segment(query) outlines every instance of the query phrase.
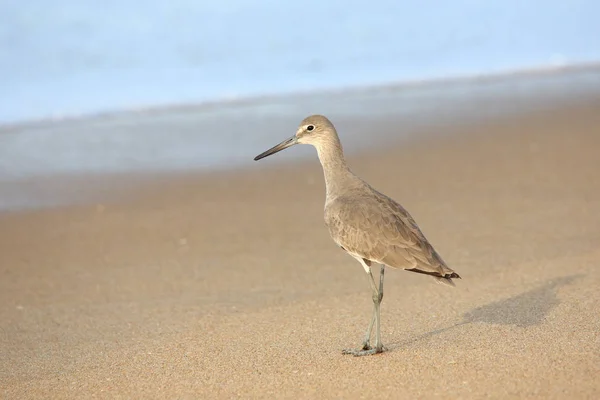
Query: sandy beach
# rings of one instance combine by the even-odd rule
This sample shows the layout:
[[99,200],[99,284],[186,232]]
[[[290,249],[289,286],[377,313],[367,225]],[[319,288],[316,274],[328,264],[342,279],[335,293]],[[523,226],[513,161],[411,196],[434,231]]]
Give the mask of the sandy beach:
[[[0,397],[7,399],[72,398],[206,398],[581,399],[600,398],[600,128],[600,97],[518,116],[439,127],[443,136],[428,131],[383,150],[352,154],[348,160],[354,172],[405,206],[449,265],[463,277],[450,289],[418,274],[388,268],[382,310],[382,338],[389,351],[380,355],[360,358],[342,355],[342,349],[359,345],[372,308],[368,279],[361,266],[332,243],[323,221],[324,182],[317,158],[278,165],[270,158],[243,169],[209,173],[163,175],[141,179],[133,174],[110,177],[80,178],[79,191],[108,182],[115,187],[127,187],[121,195],[82,205],[0,214]],[[366,130],[402,130],[392,120],[372,121]],[[247,149],[249,159],[276,143],[264,142]],[[285,157],[293,148],[272,157]]]

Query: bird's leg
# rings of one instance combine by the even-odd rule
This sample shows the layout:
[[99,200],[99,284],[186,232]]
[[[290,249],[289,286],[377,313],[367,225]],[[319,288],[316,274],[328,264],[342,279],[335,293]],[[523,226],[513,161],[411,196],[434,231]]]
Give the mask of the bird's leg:
[[[383,291],[384,273],[385,265],[381,264],[379,287],[378,289],[376,285],[370,267],[368,270],[369,280],[372,290],[373,310],[373,314],[363,342],[363,347],[359,350],[344,350],[343,354],[351,354],[357,356],[369,355],[383,352],[385,349],[381,341],[380,328],[380,306],[383,296]],[[375,336],[375,346],[374,348],[370,346],[370,338],[374,324],[376,329]]]
[[378,309],[377,305],[381,303],[383,296],[383,285],[384,279],[385,265],[382,263],[379,278],[380,278],[379,283],[378,300],[373,302],[373,312],[371,320],[367,330],[365,336],[363,343],[362,350],[371,350],[370,341],[371,335],[374,324],[376,320],[377,314],[377,309]]
[[364,337],[363,344],[361,350],[371,350],[370,341],[372,331],[376,318],[376,307],[374,303],[373,307],[373,311],[371,320]]
[[[376,324],[375,349],[377,353],[384,351],[384,348],[381,340],[380,327],[380,305],[382,301],[383,297],[383,289],[384,277],[385,265],[381,263],[380,275],[379,290],[374,290],[373,295],[373,300],[376,310],[376,316],[375,320]],[[377,295],[377,298],[374,296]]]
[[379,297],[378,302],[381,303],[383,296],[383,289],[384,279],[385,265],[383,264],[381,264],[380,275],[379,293]]

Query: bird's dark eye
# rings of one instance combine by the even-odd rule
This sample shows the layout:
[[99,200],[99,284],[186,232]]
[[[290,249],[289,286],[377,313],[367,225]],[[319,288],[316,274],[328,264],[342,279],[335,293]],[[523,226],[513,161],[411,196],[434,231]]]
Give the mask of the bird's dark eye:
[[314,130],[314,126],[312,125],[308,125],[306,128],[307,131],[310,131]]

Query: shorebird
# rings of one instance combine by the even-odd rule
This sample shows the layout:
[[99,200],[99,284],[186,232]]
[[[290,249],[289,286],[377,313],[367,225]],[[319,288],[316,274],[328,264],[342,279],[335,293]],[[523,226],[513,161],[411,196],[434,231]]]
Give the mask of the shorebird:
[[[372,293],[373,309],[372,316],[361,346],[357,349],[345,349],[342,353],[358,356],[377,354],[386,350],[381,341],[380,322],[380,307],[383,296],[384,271],[386,266],[431,276],[439,283],[455,286],[452,279],[461,277],[449,268],[424,235],[410,214],[397,202],[376,190],[352,172],[346,162],[336,129],[329,119],[321,115],[313,115],[304,119],[294,135],[255,157],[256,161],[297,144],[308,144],[315,147],[323,170],[326,187],[326,198],[324,210],[324,219],[334,242],[362,265],[368,276]],[[371,264],[381,264],[378,287],[371,270]],[[371,347],[371,335],[375,324],[375,345]]]

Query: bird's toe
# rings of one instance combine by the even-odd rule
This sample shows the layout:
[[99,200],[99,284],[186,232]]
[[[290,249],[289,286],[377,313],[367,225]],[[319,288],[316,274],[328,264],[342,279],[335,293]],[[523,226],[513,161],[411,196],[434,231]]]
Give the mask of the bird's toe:
[[379,347],[371,347],[370,345],[366,344],[361,348],[359,349],[343,349],[342,354],[346,355],[361,356],[372,355],[381,353],[387,350],[384,346],[380,345]]

